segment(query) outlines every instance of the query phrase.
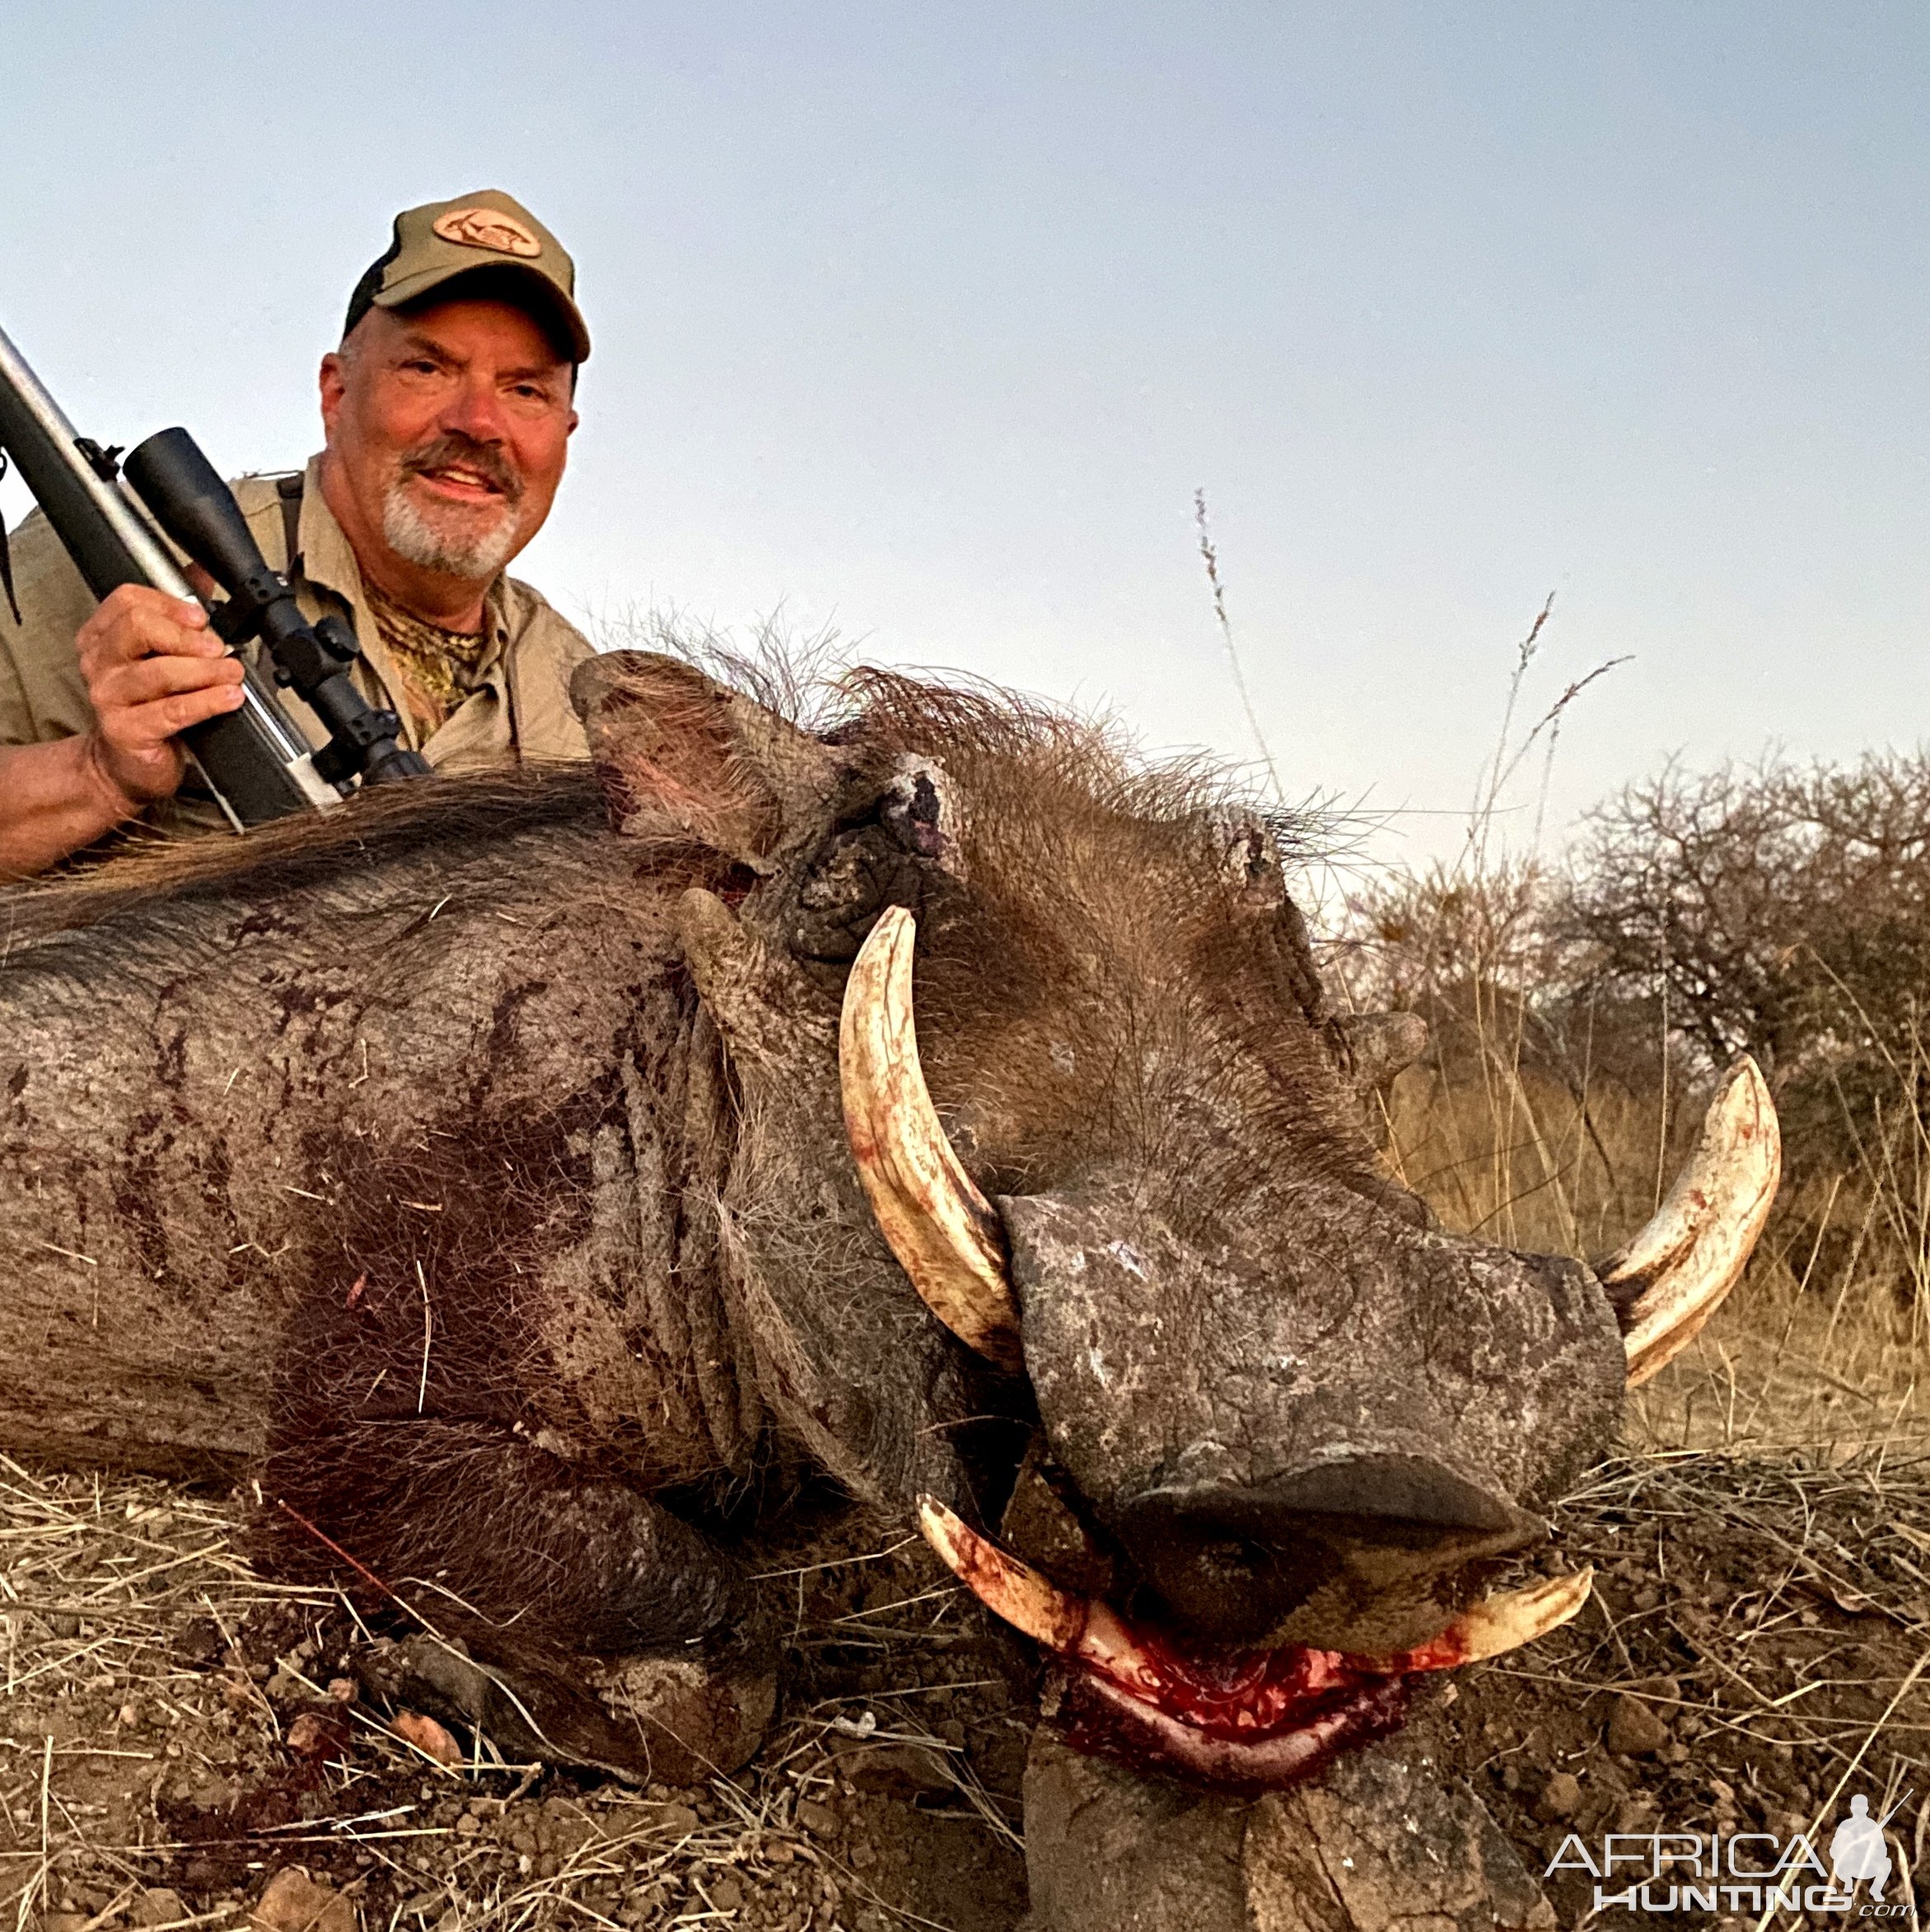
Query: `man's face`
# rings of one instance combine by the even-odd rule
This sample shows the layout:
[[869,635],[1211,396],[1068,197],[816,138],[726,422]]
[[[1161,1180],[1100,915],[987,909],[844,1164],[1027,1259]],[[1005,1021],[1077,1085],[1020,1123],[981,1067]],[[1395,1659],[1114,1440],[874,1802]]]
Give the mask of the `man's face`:
[[[339,351],[323,360],[320,397],[329,455],[353,509],[346,523],[359,553],[372,544],[418,571],[484,586],[543,525],[565,466],[568,441],[578,421],[572,403],[573,374],[537,322],[519,308],[496,300],[460,299],[402,314],[372,309]],[[392,568],[375,573],[392,581],[402,574]]]

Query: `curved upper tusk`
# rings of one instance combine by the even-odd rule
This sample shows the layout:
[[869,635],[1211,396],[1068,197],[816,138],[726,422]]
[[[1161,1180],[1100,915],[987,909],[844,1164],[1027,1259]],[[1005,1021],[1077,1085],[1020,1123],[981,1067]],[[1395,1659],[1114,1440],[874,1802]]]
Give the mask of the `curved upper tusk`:
[[1777,1115],[1767,1086],[1753,1058],[1745,1054],[1732,1065],[1707,1114],[1698,1144],[1657,1214],[1629,1244],[1597,1265],[1596,1272],[1621,1315],[1630,1386],[1646,1380],[1689,1343],[1742,1272],[1770,1211],[1780,1177],[1780,1136]]
[[884,1238],[919,1294],[946,1326],[973,1348],[1007,1370],[1021,1366],[1019,1313],[1007,1274],[1002,1230],[993,1210],[965,1173],[943,1132],[923,1080],[915,1035],[912,985],[916,922],[907,909],[892,906],[881,915],[852,966],[843,1005],[839,1041],[840,1081],[848,1137],[867,1198]]

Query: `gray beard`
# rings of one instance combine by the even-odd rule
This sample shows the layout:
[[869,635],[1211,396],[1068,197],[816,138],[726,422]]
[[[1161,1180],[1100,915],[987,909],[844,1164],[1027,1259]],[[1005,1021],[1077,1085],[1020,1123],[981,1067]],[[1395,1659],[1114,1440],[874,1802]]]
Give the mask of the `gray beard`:
[[493,580],[513,553],[517,534],[517,520],[514,506],[505,503],[493,527],[480,530],[440,529],[409,492],[408,479],[400,475],[392,481],[384,496],[382,525],[385,539],[395,554],[418,568],[470,581]]

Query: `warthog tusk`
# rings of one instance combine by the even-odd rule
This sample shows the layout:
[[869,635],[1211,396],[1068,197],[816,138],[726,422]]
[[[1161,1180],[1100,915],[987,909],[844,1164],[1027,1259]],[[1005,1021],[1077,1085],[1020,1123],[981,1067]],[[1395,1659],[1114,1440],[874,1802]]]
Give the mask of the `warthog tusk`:
[[[963,1522],[946,1505],[928,1496],[920,1500],[920,1528],[942,1561],[993,1613],[1044,1646],[1087,1664],[1123,1682],[1154,1684],[1161,1674],[1124,1623],[1104,1602],[1065,1591]],[[1385,1654],[1326,1653],[1333,1668],[1365,1676],[1399,1676],[1446,1668],[1504,1654],[1546,1635],[1577,1616],[1591,1593],[1591,1568],[1491,1596],[1456,1616],[1441,1631],[1409,1650]]]
[[919,1521],[922,1532],[942,1561],[975,1595],[1005,1622],[1047,1648],[1061,1652],[1073,1651],[1086,1627],[1089,1598],[1064,1590],[969,1526],[946,1505],[928,1496],[920,1499]]
[[839,1045],[840,1080],[848,1138],[874,1216],[890,1249],[919,1294],[941,1321],[969,1346],[1008,1370],[1021,1367],[1019,1313],[1007,1272],[1004,1240],[997,1216],[961,1166],[939,1122],[922,1073],[914,1027],[912,979],[916,922],[906,909],[893,906],[881,915],[851,968],[842,1010]]
[[961,1581],[994,1613],[1036,1642],[1128,1683],[1157,1682],[1157,1674],[1124,1623],[1103,1600],[1063,1590],[996,1543],[976,1532],[943,1504],[927,1496],[919,1500],[919,1524],[928,1542]]
[[1574,1618],[1591,1594],[1593,1568],[1590,1567],[1488,1597],[1455,1617],[1439,1634],[1409,1650],[1379,1659],[1355,1658],[1349,1660],[1363,1666],[1371,1664],[1392,1675],[1452,1667],[1499,1655],[1539,1639]]
[[1767,1086],[1754,1060],[1745,1054],[1732,1065],[1707,1114],[1698,1144],[1657,1214],[1631,1242],[1596,1267],[1598,1277],[1620,1312],[1630,1387],[1651,1377],[1690,1342],[1741,1274],[1770,1211],[1780,1178],[1780,1139],[1778,1119]]

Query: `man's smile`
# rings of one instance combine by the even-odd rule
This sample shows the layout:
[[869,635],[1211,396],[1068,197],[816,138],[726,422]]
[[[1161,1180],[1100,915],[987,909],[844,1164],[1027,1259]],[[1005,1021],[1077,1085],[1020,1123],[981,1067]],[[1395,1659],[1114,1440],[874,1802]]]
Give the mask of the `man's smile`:
[[434,492],[453,502],[469,503],[501,501],[507,493],[498,482],[465,464],[450,464],[411,471],[412,476]]

